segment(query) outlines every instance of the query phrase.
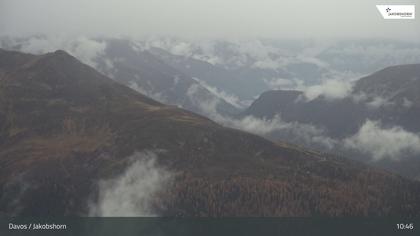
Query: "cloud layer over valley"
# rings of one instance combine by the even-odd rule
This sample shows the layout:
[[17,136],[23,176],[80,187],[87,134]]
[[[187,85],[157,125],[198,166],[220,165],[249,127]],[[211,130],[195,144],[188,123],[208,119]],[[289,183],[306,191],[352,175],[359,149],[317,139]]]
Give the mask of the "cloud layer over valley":
[[420,137],[419,135],[405,130],[397,126],[386,128],[382,127],[381,123],[376,121],[367,120],[356,134],[344,140],[345,147],[358,150],[373,157],[374,160],[386,159],[397,160],[401,159],[405,155],[420,155]]
[[[411,63],[420,62],[420,44],[391,41],[376,45],[373,41],[361,41],[356,47],[354,42],[335,42],[299,41],[292,43],[286,41],[248,40],[189,40],[167,37],[152,37],[141,40],[97,38],[79,36],[72,38],[47,35],[24,38],[7,37],[0,39],[1,47],[37,54],[64,49],[85,63],[92,66],[101,72],[143,94],[161,102],[192,110],[206,116],[223,125],[267,137],[276,141],[280,140],[333,152],[352,150],[377,160],[387,159],[398,160],[407,155],[414,155],[418,153],[419,136],[396,126],[382,126],[380,121],[364,120],[355,132],[343,138],[330,137],[326,128],[309,122],[287,121],[279,113],[272,119],[260,118],[250,115],[243,116],[239,113],[264,91],[276,89],[301,91],[303,96],[295,102],[308,103],[320,98],[329,102],[339,101],[350,98],[354,104],[360,104],[372,110],[397,107],[408,109],[413,106],[414,100],[405,98],[397,102],[378,95],[354,91],[355,80],[361,77],[365,73],[395,63]],[[130,46],[126,58],[107,54],[108,49],[118,50],[109,43],[120,40]],[[145,79],[148,74],[140,75],[139,72],[148,72],[149,67],[159,72],[165,71],[167,80],[156,83],[162,74]],[[237,113],[222,114],[224,103],[233,107]],[[136,64],[124,63],[131,59],[150,66],[141,68]],[[179,100],[173,99],[172,95],[182,95]],[[128,76],[129,80],[121,80],[120,75]],[[146,64],[154,60],[160,64]],[[376,135],[384,138],[374,139]],[[389,48],[395,53],[389,54]],[[251,93],[243,94],[255,88]],[[222,78],[218,82],[214,78]],[[232,77],[237,74],[241,76]]]

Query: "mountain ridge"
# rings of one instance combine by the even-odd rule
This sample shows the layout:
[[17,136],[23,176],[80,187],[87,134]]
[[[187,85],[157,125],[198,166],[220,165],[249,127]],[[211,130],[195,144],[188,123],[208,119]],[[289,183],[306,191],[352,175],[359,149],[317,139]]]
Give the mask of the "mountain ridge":
[[[177,216],[311,216],[318,215],[331,216],[396,215],[413,216],[419,214],[420,184],[386,172],[367,167],[355,162],[282,144],[275,144],[263,138],[237,130],[223,127],[208,119],[188,111],[161,104],[117,83],[78,61],[73,57],[61,51],[37,57],[38,62],[26,64],[21,61],[34,59],[31,55],[14,52],[0,52],[0,71],[5,71],[0,78],[0,215],[38,216],[88,215],[87,200],[98,201],[98,182],[104,179],[115,178],[130,166],[130,157],[135,151],[156,150],[158,164],[177,174],[172,185],[162,191],[151,205],[157,206],[158,215]],[[9,57],[21,58],[14,65],[10,65]]]

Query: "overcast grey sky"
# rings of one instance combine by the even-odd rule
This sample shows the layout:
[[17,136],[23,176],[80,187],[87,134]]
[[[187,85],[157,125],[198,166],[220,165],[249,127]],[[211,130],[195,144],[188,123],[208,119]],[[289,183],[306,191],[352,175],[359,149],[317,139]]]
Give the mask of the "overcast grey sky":
[[277,38],[379,38],[383,37],[410,40],[420,40],[420,17],[414,20],[383,20],[376,8],[375,4],[415,4],[420,5],[420,0],[395,0],[391,1],[363,0],[0,0],[0,35],[25,35],[37,33],[52,34],[80,34],[92,36],[114,36],[127,35],[135,37],[153,35],[171,35],[184,37],[213,38],[247,38],[254,37]]

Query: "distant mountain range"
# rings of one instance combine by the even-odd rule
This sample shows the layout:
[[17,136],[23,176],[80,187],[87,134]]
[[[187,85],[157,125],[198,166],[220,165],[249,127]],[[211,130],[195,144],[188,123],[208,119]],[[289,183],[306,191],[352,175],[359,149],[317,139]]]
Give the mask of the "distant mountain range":
[[212,64],[211,62],[205,60],[192,57],[171,54],[170,52],[160,48],[151,48],[149,51],[173,67],[182,72],[204,81],[210,85],[227,92],[228,93],[237,96],[240,101],[253,101],[255,95],[270,88],[264,78],[290,78],[292,75],[284,70],[274,70],[270,68],[258,68],[250,66],[231,66]]
[[[167,37],[158,37],[139,39],[120,38],[116,39],[77,37],[73,38],[54,36],[38,36],[17,38],[9,37],[0,37],[0,47],[7,49],[38,54],[64,49],[80,60],[116,79],[123,79],[126,83],[130,82],[134,86],[138,76],[143,73],[141,80],[150,81],[137,88],[142,92],[170,104],[181,106],[193,111],[203,113],[203,106],[218,103],[219,110],[231,112],[231,105],[244,109],[264,91],[276,89],[299,89],[303,86],[317,85],[326,80],[336,79],[347,80],[357,78],[390,65],[416,63],[420,62],[420,44],[387,40],[344,40],[331,42],[278,40],[263,39],[238,41],[220,40],[185,40]],[[190,90],[190,96],[186,96],[184,86],[196,84]],[[197,94],[203,102],[199,105],[195,97],[190,101],[191,94]],[[174,85],[174,77],[182,78],[182,85]],[[160,75],[159,82],[154,83],[155,75]],[[146,68],[151,72],[143,72]],[[201,91],[196,93],[196,87]],[[210,90],[210,95],[204,90]],[[162,71],[155,70],[162,67]],[[113,72],[119,76],[112,76]],[[123,59],[130,58],[129,62]],[[168,81],[162,84],[162,80]]]
[[420,64],[413,64],[390,67],[372,74],[357,81],[354,87],[353,92],[343,99],[329,100],[321,96],[309,101],[306,100],[303,92],[299,91],[282,90],[268,91],[262,94],[247,110],[245,114],[253,115],[259,117],[271,118],[280,113],[286,121],[297,121],[307,123],[311,123],[326,127],[330,135],[338,137],[355,133],[363,122],[367,119],[380,120],[387,124],[401,126],[406,129],[415,132],[420,132],[420,124],[415,118],[419,115],[420,101]]
[[95,60],[97,64],[96,68],[102,72],[110,76],[119,82],[124,84],[146,95],[164,103],[175,105],[194,112],[206,115],[206,110],[201,106],[204,104],[213,104],[215,111],[224,115],[233,115],[239,112],[238,107],[218,96],[188,75],[172,67],[148,51],[144,50],[129,40],[124,40],[110,39],[105,41],[107,46],[105,50],[105,54]]
[[[131,178],[127,171],[136,166],[132,162],[146,159],[134,153],[150,151],[156,153],[156,165],[170,173],[172,183],[154,193],[150,201],[137,203],[129,206],[137,207],[147,205],[155,214],[177,216],[403,216],[418,216],[420,212],[420,183],[346,159],[311,151],[283,143],[274,143],[260,137],[240,131],[223,127],[206,118],[172,106],[164,105],[110,79],[63,51],[39,55],[0,50],[0,215],[40,216],[77,215],[90,215],[89,205],[106,201],[111,206],[116,204],[106,197],[113,196],[117,199],[130,199],[132,194],[144,194],[157,186],[145,183],[145,187],[122,188],[119,184],[132,184],[151,176],[138,174]],[[127,82],[137,73],[136,58],[133,62],[124,64],[127,69]],[[102,188],[113,179],[113,191],[101,196]],[[159,172],[151,173],[153,179],[159,178]],[[147,173],[152,168],[141,169]],[[118,57],[117,52],[108,52]],[[170,81],[162,78],[162,83]],[[137,80],[141,83],[148,80]]]
[[[336,99],[329,99],[321,95],[309,101],[303,91],[274,90],[265,92],[244,112],[244,116],[253,116],[265,119],[272,119],[276,116],[280,116],[285,122],[296,122],[314,125],[323,129],[326,135],[335,139],[344,139],[358,134],[368,121],[379,123],[384,130],[394,130],[414,137],[420,133],[420,123],[418,119],[420,115],[420,64],[409,64],[389,67],[357,80],[354,85],[352,92],[344,98]],[[419,151],[403,153],[404,158],[389,156],[389,160],[383,160],[374,163],[408,176],[417,178],[420,168]],[[413,138],[399,141],[408,143],[418,139]],[[367,161],[371,159],[364,156],[357,159]],[[387,144],[398,146],[397,142]],[[381,135],[377,134],[376,138],[381,139]],[[349,156],[361,156],[355,153]],[[285,137],[276,136],[280,139]]]

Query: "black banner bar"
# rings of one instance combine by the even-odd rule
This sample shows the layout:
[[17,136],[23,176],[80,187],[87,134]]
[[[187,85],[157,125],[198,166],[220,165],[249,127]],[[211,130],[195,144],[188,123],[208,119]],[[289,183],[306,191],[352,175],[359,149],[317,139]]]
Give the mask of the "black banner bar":
[[96,217],[64,218],[0,218],[0,236],[26,235],[91,236],[137,236],[141,235],[160,236],[186,236],[190,235],[199,236],[231,236],[298,235],[324,235],[352,236],[367,235],[371,236],[378,235],[420,235],[420,219],[376,218],[145,218],[141,217],[101,218]]

